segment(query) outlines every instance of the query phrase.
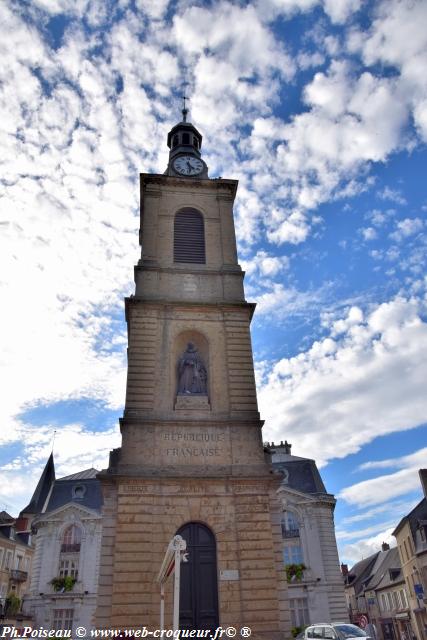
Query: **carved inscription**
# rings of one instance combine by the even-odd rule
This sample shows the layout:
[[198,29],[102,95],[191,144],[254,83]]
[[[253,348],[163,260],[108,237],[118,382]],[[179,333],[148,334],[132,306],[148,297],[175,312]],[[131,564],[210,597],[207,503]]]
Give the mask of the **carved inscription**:
[[203,462],[206,459],[222,457],[223,453],[222,445],[225,440],[225,432],[200,432],[172,430],[159,434],[160,445],[159,452],[161,456],[165,456],[171,459],[186,459]]

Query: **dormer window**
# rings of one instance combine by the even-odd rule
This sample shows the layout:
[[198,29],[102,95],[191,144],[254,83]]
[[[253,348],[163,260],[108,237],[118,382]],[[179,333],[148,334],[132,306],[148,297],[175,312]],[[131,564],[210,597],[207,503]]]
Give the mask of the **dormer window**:
[[190,137],[189,133],[183,133],[182,136],[182,144],[187,145],[191,144],[190,143]]
[[73,499],[79,500],[83,499],[84,496],[86,492],[86,487],[83,485],[74,485],[72,489],[72,495]]

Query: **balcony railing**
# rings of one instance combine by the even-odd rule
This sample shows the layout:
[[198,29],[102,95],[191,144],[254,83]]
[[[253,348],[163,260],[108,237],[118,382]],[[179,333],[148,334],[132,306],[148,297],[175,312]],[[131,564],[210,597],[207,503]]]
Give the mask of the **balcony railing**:
[[298,538],[300,535],[299,529],[289,529],[282,527],[282,537],[285,538]]
[[80,552],[80,547],[81,547],[80,543],[68,544],[62,544],[61,547],[61,552],[72,553],[76,553]]
[[28,572],[19,570],[17,569],[11,569],[10,572],[10,579],[16,582],[23,582],[27,580],[28,576]]

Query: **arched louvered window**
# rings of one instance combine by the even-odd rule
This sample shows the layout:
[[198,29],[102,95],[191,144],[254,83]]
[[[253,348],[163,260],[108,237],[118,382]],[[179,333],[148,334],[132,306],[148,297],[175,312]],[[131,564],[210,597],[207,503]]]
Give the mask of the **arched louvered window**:
[[174,262],[181,263],[191,263],[206,264],[205,246],[204,223],[203,216],[196,209],[184,209],[177,212],[175,216],[174,227]]

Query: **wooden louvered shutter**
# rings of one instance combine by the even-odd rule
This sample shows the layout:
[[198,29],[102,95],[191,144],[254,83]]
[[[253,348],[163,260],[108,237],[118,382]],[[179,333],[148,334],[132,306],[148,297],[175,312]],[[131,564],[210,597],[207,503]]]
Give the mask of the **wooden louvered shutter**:
[[206,261],[205,252],[204,221],[202,215],[197,211],[193,209],[185,209],[176,213],[174,224],[174,262],[183,263],[192,263],[205,264]]

